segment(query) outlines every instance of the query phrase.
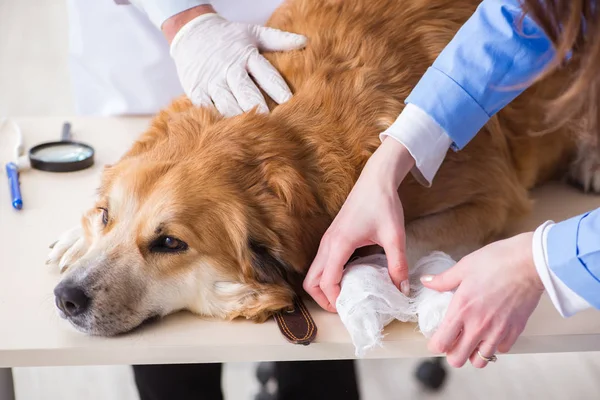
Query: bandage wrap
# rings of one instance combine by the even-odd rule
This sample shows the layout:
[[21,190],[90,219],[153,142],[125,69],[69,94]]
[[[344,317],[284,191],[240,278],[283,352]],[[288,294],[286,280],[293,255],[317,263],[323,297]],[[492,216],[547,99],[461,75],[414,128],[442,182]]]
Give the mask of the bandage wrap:
[[387,267],[386,255],[374,255],[358,259],[350,263],[346,269],[341,284],[341,291],[336,304],[338,313],[352,339],[357,357],[363,357],[368,349],[382,345],[384,327],[394,320],[405,322],[418,322],[418,328],[426,337],[430,337],[441,323],[452,297],[452,293],[441,293],[425,288],[420,281],[420,277],[425,274],[439,274],[454,265],[455,261],[444,253],[435,252],[418,261],[415,266],[411,267],[410,276],[411,292],[408,298],[392,283]]

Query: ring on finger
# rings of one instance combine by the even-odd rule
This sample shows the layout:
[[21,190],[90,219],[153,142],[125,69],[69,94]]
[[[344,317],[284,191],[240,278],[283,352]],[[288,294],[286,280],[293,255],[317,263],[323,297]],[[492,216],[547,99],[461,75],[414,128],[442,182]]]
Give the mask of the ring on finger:
[[497,356],[494,354],[490,355],[492,356],[487,357],[481,354],[480,350],[477,350],[477,355],[483,360],[487,362],[490,362],[495,363],[497,360]]

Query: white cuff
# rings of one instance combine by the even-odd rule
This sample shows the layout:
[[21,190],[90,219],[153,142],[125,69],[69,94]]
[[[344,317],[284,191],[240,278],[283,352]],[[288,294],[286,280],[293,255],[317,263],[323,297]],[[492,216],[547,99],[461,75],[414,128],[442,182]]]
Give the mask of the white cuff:
[[[129,0],[130,3],[134,5],[139,9],[145,12],[153,24],[160,29],[166,20],[173,16],[189,9],[202,5],[211,4],[211,0]],[[123,4],[121,0],[118,2]]]
[[381,141],[387,136],[391,137],[403,144],[415,160],[415,166],[411,172],[417,181],[425,186],[430,186],[433,179],[445,157],[452,141],[443,128],[425,112],[415,105],[408,103],[395,122],[385,131],[380,134]]
[[569,317],[581,311],[591,307],[591,305],[573,291],[560,280],[549,267],[546,242],[547,242],[548,233],[554,224],[554,221],[548,221],[536,229],[533,238],[533,255],[535,267],[546,290],[554,306],[563,317]]

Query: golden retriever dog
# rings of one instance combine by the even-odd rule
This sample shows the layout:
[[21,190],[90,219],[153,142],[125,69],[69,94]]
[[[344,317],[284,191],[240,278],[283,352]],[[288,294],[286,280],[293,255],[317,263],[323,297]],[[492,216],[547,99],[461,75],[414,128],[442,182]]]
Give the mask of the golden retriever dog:
[[[269,115],[252,112],[224,119],[212,110],[194,107],[183,97],[155,117],[147,131],[117,163],[105,169],[95,205],[83,217],[81,226],[65,233],[51,251],[49,262],[66,272],[55,290],[58,312],[83,333],[111,335],[129,331],[151,317],[167,315],[178,310],[188,310],[200,315],[228,319],[239,317],[262,321],[277,311],[290,307],[326,229],[338,212],[370,156],[380,144],[378,135],[397,118],[412,87],[478,5],[478,0],[291,0],[280,6],[267,25],[309,37],[306,50],[266,55],[296,93],[288,103],[272,107]],[[555,74],[531,88],[495,117],[461,153],[450,151],[431,188],[423,187],[410,177],[398,189],[405,211],[409,261],[435,249],[459,257],[501,235],[509,220],[528,211],[529,189],[566,171],[576,155],[579,121],[539,137],[533,134],[546,130],[544,102],[559,92],[566,77]]]

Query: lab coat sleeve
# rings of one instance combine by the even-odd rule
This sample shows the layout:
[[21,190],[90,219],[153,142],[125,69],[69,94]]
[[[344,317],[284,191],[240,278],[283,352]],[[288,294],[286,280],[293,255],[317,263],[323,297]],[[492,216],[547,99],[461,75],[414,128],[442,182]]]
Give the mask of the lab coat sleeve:
[[554,51],[551,42],[540,27],[529,17],[525,16],[520,24],[522,10],[518,0],[485,0],[479,6],[471,18],[467,21],[426,72],[405,101],[414,105],[432,117],[452,140],[451,147],[455,150],[462,149],[476,134],[491,117],[521,93],[549,63],[554,55]]
[[452,142],[451,138],[444,131],[429,115],[419,108],[412,104],[407,104],[404,110],[396,120],[390,127],[380,134],[380,140],[383,141],[386,137],[390,137],[404,145],[415,161],[415,165],[411,172],[414,178],[421,184],[428,187],[431,186],[433,179],[439,168]]
[[175,15],[192,8],[201,5],[211,4],[211,0],[113,0],[118,4],[132,4],[139,9],[147,14],[148,17],[154,25],[160,29],[165,21],[169,18]]
[[575,293],[596,309],[600,309],[600,209],[591,212],[562,222],[555,225],[549,230],[546,243],[549,269],[559,279]]

